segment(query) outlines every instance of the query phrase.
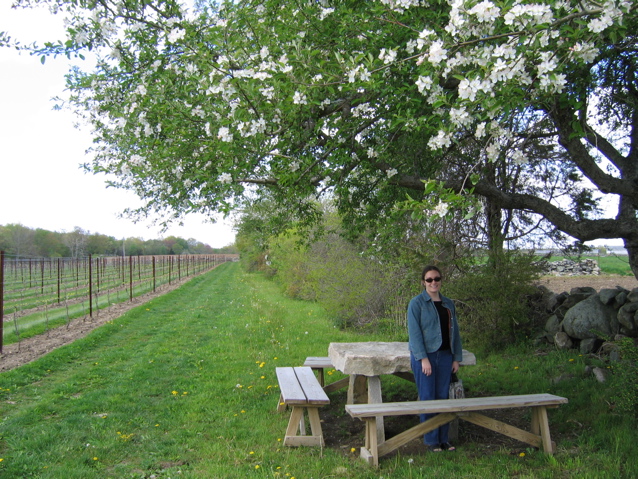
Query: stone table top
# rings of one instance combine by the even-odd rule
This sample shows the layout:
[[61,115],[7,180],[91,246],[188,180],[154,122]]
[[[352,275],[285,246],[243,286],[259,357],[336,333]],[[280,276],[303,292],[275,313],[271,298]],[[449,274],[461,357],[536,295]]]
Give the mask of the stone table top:
[[[350,375],[376,376],[401,372],[411,372],[409,347],[407,342],[355,342],[353,343],[330,343],[328,353],[334,367],[345,374]],[[463,350],[463,361],[460,365],[476,365],[476,359],[473,353]]]

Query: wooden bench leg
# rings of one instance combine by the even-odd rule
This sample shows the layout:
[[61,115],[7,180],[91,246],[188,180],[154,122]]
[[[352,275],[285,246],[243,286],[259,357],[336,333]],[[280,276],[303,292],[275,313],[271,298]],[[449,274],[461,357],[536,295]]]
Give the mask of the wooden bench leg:
[[379,460],[377,436],[377,418],[373,417],[364,418],[366,424],[365,435],[365,446],[361,448],[360,457],[367,463],[377,468],[379,464]]
[[532,427],[537,429],[536,434],[540,434],[543,449],[545,453],[553,454],[555,447],[551,440],[547,411],[546,407],[542,406],[532,407]]
[[[284,446],[324,446],[324,440],[319,416],[317,407],[293,406],[289,422],[287,428],[284,440]],[[307,411],[311,429],[311,435],[306,435],[304,417],[304,411]]]

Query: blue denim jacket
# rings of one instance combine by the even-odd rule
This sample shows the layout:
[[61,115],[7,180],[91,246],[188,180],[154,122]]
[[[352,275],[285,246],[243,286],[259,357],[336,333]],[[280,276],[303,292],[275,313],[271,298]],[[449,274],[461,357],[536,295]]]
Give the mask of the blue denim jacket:
[[[442,339],[440,324],[435,305],[425,290],[411,300],[408,307],[407,318],[409,338],[409,348],[415,359],[420,360],[427,357],[427,353],[434,353],[441,347]],[[454,361],[462,362],[462,345],[458,325],[455,306],[452,300],[441,295],[442,304],[451,311],[451,320],[450,343]]]

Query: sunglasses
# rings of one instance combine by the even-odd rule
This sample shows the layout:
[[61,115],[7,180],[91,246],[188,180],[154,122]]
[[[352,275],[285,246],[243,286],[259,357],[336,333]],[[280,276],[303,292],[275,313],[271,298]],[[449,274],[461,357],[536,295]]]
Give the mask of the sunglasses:
[[427,278],[423,280],[428,283],[436,282],[440,282],[442,278],[440,276],[439,277],[431,278]]

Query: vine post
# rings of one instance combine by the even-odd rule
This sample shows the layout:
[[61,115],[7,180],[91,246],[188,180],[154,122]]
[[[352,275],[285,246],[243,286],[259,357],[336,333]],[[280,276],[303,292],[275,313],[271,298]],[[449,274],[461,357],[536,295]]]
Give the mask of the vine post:
[[2,354],[3,340],[4,308],[4,251],[0,251],[0,354]]

